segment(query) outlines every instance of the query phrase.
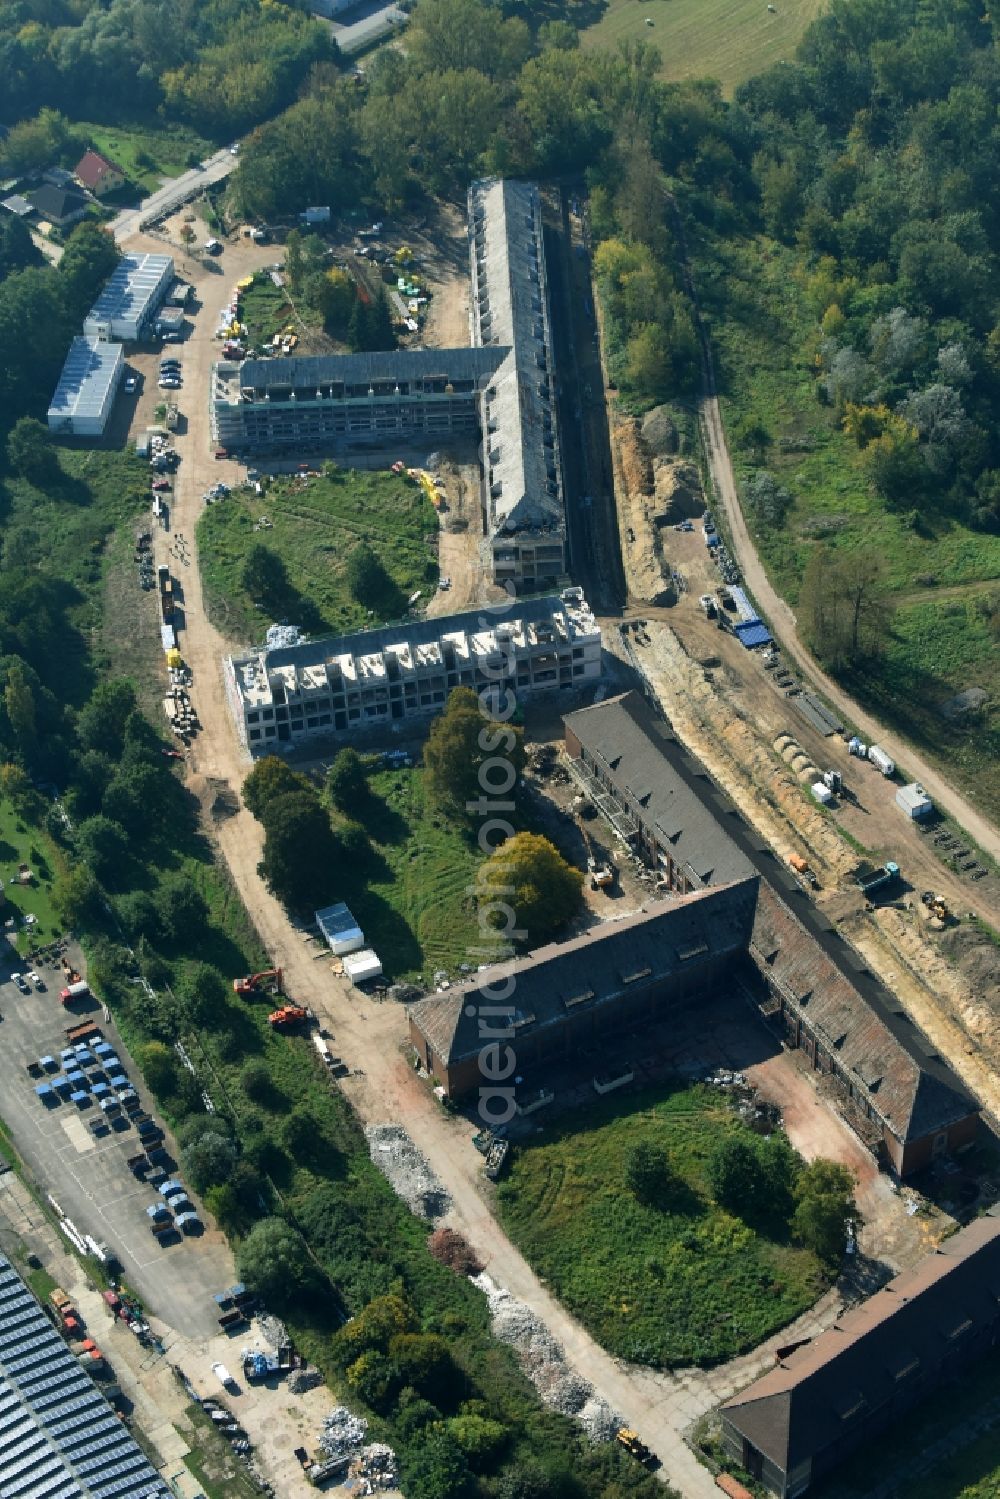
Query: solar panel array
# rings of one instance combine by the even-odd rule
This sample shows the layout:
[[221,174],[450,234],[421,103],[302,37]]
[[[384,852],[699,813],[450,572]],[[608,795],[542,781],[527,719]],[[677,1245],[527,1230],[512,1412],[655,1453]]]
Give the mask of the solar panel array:
[[5,1499],[170,1499],[170,1492],[11,1265],[0,1254],[0,1494]]

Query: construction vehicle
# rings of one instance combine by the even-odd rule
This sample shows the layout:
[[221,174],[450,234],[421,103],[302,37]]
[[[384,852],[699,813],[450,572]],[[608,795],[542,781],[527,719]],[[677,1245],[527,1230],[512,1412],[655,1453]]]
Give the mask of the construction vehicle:
[[233,980],[233,989],[236,996],[246,997],[256,993],[259,987],[266,985],[266,992],[278,994],[282,993],[283,970],[279,968],[264,971]]
[[268,1015],[268,1023],[275,1029],[280,1031],[293,1029],[306,1023],[310,1018],[310,1012],[304,1007],[292,1004],[286,1004]]
[[944,898],[931,891],[924,891],[921,895],[921,902],[928,910],[931,925],[934,929],[939,930],[950,924],[953,918]]
[[70,982],[68,986],[60,991],[60,1000],[63,1006],[67,1006],[77,1001],[90,997],[89,985],[77,975],[74,981]]
[[[581,826],[581,830],[587,850],[587,869],[590,888],[594,890],[609,890],[613,887],[615,879],[615,872],[612,866],[607,862],[600,863],[597,856],[597,850],[587,830]],[[582,816],[582,808],[577,815]]]
[[654,1468],[659,1466],[659,1461],[649,1448],[643,1443],[636,1432],[630,1428],[622,1427],[616,1433],[616,1440],[626,1451],[645,1467]]
[[840,794],[843,790],[843,779],[841,773],[835,770],[828,770],[824,772],[822,777],[823,783],[833,794]]
[[900,868],[895,862],[889,861],[883,865],[873,869],[863,865],[856,871],[855,880],[862,893],[867,897],[894,884],[900,877]]
[[49,1300],[55,1311],[61,1327],[68,1337],[78,1338],[83,1336],[83,1322],[73,1303],[65,1291],[57,1287],[50,1292]]

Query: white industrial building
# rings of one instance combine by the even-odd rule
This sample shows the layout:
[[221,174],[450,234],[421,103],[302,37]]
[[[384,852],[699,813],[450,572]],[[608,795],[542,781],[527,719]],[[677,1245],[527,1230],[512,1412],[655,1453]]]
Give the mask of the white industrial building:
[[77,436],[99,437],[103,435],[124,370],[124,351],[121,344],[104,342],[92,337],[77,337],[73,339],[47,413],[48,426],[51,432]]
[[918,820],[931,815],[934,809],[932,800],[919,783],[914,782],[906,785],[897,790],[895,797],[896,805],[912,820]]
[[7,1259],[0,1254],[0,1494],[5,1499],[170,1499],[170,1489],[114,1412],[88,1372],[60,1336]]
[[556,595],[517,599],[501,615],[495,606],[274,649],[263,649],[225,659],[223,675],[240,742],[254,754],[315,736],[336,738],[395,728],[440,712],[454,687],[512,689],[517,698],[576,689],[598,681],[602,671],[600,629],[580,589],[573,588]]
[[347,905],[341,902],[322,909],[315,912],[315,919],[330,949],[335,956],[344,956],[358,951],[364,948],[365,940],[363,932]]
[[483,504],[496,581],[512,581],[527,588],[555,585],[566,574],[565,515],[540,193],[533,183],[492,179],[474,183],[468,197],[471,280],[470,317],[472,345],[503,348],[506,358],[481,395]]
[[84,322],[84,334],[104,340],[139,341],[174,279],[174,262],[171,256],[153,254],[127,254],[122,257]]

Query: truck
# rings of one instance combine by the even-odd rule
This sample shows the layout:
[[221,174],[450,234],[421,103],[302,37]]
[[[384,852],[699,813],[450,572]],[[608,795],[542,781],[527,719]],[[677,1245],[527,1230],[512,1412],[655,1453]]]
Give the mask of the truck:
[[91,992],[88,983],[79,978],[60,991],[60,1000],[63,1006],[67,1006],[77,1001],[90,997]]
[[868,760],[887,778],[891,778],[895,773],[895,763],[887,753],[878,744],[871,744],[868,749]]
[[99,1027],[92,1021],[87,1021],[67,1028],[64,1033],[68,1042],[72,1044],[81,1041],[98,1039],[101,1035]]
[[224,1389],[232,1391],[238,1391],[238,1386],[236,1381],[225,1365],[219,1361],[212,1364],[212,1371],[215,1375]]
[[165,624],[173,620],[174,610],[173,581],[168,577],[165,582],[161,583],[160,594],[162,617]]
[[862,865],[855,875],[856,883],[864,895],[868,897],[894,884],[900,877],[900,868],[894,861],[888,861],[883,865],[873,869]]

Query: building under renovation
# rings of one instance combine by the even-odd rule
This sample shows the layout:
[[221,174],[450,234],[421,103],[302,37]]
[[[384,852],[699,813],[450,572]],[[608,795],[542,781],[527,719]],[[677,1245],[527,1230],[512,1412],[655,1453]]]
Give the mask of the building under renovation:
[[624,844],[658,872],[665,887],[683,894],[761,875],[751,937],[742,967],[745,989],[790,1044],[799,1048],[823,1077],[837,1109],[876,1157],[902,1178],[972,1141],[978,1126],[979,1104],[837,929],[829,925],[735,807],[639,694],[631,692],[570,714],[565,719],[566,747],[575,779]]
[[457,615],[422,620],[229,657],[224,664],[225,681],[238,735],[251,753],[260,753],[313,736],[333,738],[395,728],[440,712],[453,688],[464,685],[476,690],[507,685],[521,696],[558,693],[598,681],[602,670],[600,630],[580,589],[567,589],[560,595],[522,598],[508,606],[488,606]]
[[482,433],[482,512],[494,577],[529,591],[556,586],[566,579],[565,516],[540,197],[534,184],[493,180],[474,184],[469,195],[471,347],[218,362],[213,371],[211,409],[212,437],[229,451],[250,452],[280,448],[304,449],[331,445],[386,447],[416,436],[435,443],[458,433]]
[[860,1447],[871,1442],[942,1385],[967,1375],[1000,1342],[1000,1219],[995,1208],[954,1235],[863,1303],[843,1313],[829,1330],[779,1353],[777,1365],[721,1407],[722,1441],[727,1454],[782,1499],[798,1499]]

